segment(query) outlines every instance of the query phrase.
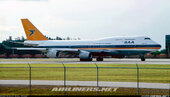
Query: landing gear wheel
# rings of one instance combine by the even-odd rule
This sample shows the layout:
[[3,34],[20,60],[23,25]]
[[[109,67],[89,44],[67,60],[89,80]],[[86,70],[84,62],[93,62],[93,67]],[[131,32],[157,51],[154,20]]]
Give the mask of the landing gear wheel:
[[145,59],[144,55],[141,55],[141,61],[145,61]]
[[95,60],[99,61],[103,61],[103,58],[98,58]]
[[80,59],[80,61],[92,61],[92,58],[88,59]]
[[141,58],[141,61],[145,61],[145,58]]

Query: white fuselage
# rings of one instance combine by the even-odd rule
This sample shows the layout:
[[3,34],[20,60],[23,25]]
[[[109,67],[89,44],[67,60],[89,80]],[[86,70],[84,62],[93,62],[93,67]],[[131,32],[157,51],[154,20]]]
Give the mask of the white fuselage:
[[146,53],[156,51],[161,48],[160,44],[157,43],[152,40],[148,37],[144,36],[138,36],[136,37],[113,37],[100,39],[90,40],[54,40],[36,41],[26,41],[23,43],[32,44],[36,44],[38,48],[60,49],[74,49],[83,50],[96,53],[99,52],[109,52],[115,54],[114,52],[116,51],[116,55],[118,52],[123,55],[135,54]]

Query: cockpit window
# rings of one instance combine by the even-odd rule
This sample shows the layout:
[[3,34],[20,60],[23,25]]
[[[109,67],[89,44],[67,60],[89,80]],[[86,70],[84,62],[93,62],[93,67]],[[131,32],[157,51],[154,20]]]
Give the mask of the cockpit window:
[[149,38],[144,38],[144,40],[152,40]]

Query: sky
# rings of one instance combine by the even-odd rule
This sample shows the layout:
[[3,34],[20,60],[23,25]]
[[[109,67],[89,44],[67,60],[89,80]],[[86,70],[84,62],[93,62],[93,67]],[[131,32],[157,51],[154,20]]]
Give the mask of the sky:
[[10,36],[14,38],[23,36],[26,37],[20,19],[25,18],[29,19],[44,35],[49,36],[54,38],[57,36],[64,38],[68,36],[74,38],[89,39],[94,39],[106,37],[119,36],[147,36],[154,40],[162,45],[162,49],[165,48],[165,35],[170,35],[170,0],[0,0],[0,42],[6,39]]

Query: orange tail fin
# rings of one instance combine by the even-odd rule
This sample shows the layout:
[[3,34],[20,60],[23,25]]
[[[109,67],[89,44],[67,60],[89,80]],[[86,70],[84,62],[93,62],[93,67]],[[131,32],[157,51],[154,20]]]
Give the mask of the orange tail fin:
[[27,39],[28,40],[34,40],[32,41],[41,40],[48,40],[35,26],[27,19],[21,19],[25,32]]

